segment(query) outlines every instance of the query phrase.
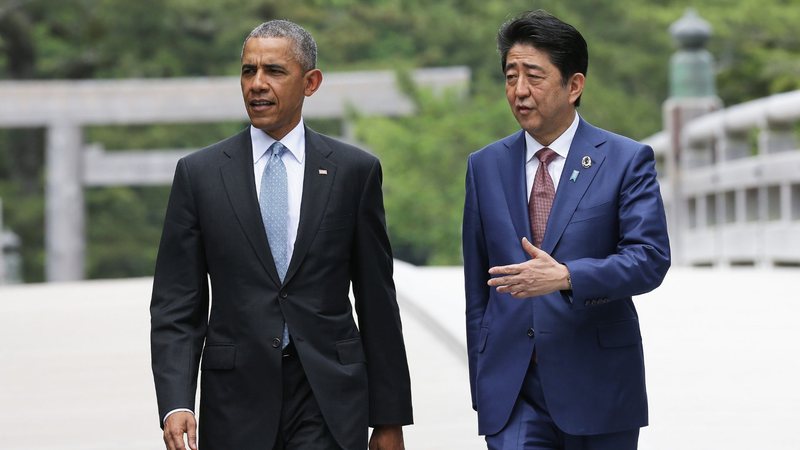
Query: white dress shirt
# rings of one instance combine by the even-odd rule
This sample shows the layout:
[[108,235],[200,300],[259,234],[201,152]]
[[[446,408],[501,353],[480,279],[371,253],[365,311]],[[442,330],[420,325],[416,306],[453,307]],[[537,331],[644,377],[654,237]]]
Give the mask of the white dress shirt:
[[[289,219],[288,228],[288,257],[291,258],[299,224],[300,207],[302,198],[305,160],[305,132],[304,123],[301,117],[299,124],[279,141],[288,149],[281,157],[286,168],[287,176]],[[276,140],[263,131],[251,125],[250,132],[254,165],[255,185],[257,194],[260,200],[260,189],[261,179],[268,160],[271,155],[267,154],[269,148]],[[191,409],[177,408],[167,413],[164,417],[164,421],[174,413],[182,411],[193,413]]]
[[[302,118],[297,126],[279,141],[289,150],[284,152],[281,158],[286,168],[288,193],[288,229],[287,256],[291,259],[298,229],[303,187],[305,160],[305,132],[304,123]],[[271,155],[267,154],[269,147],[276,141],[263,131],[251,125],[250,130],[254,166],[255,184],[257,194],[260,200],[260,185],[262,176],[268,160]]]
[[[576,111],[572,124],[557,138],[552,143],[546,147],[554,151],[558,156],[553,159],[547,166],[548,171],[553,181],[555,190],[557,191],[561,175],[563,171],[568,153],[579,124],[579,116]],[[536,141],[529,133],[525,132],[526,148],[526,173],[527,197],[529,202],[536,172],[540,163],[535,154],[545,146]]]

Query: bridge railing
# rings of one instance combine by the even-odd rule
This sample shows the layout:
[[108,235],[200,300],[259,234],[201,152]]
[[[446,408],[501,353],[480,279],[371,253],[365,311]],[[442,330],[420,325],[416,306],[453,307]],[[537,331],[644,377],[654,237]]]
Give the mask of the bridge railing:
[[[665,165],[661,164],[662,186],[678,186],[664,191],[668,214],[683,212],[679,220],[671,222],[679,228],[670,233],[679,239],[680,262],[690,265],[729,265],[800,266],[800,143],[800,90],[763,98],[704,115],[686,123],[679,134],[679,153],[675,173],[663,173]],[[652,146],[661,160],[670,157],[671,143],[668,132],[660,132],[644,141]]]

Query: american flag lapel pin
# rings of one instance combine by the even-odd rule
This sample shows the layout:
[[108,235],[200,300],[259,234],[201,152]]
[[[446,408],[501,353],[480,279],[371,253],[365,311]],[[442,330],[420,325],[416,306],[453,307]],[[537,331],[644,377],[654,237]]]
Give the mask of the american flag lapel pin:
[[328,173],[327,169],[320,168],[318,171],[319,175],[327,175]]

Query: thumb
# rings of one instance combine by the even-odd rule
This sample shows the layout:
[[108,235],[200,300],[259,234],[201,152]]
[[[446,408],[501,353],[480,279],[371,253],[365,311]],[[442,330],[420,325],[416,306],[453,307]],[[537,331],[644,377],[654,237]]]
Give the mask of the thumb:
[[535,258],[542,253],[542,251],[529,242],[526,237],[522,237],[522,245],[524,250],[533,258]]
[[188,443],[191,450],[197,450],[197,426],[194,417],[189,418],[191,419],[187,419],[187,431]]

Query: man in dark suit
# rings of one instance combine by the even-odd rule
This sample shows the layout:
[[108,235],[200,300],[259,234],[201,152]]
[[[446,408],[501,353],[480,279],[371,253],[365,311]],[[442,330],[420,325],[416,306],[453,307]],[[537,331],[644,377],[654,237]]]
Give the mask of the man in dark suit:
[[624,450],[637,448],[639,428],[648,424],[642,344],[637,314],[631,297],[655,289],[662,281],[670,264],[669,244],[652,148],[590,125],[577,114],[588,65],[587,45],[578,30],[541,10],[523,14],[503,25],[498,35],[507,99],[522,130],[471,155],[468,162],[463,228],[466,298],[466,318],[472,402],[478,413],[479,427],[490,449],[559,449]]
[[[316,67],[316,44],[311,36],[297,24],[281,20],[264,23],[249,33],[242,51],[241,89],[252,126],[240,133],[178,161],[156,265],[151,308],[152,367],[166,447],[172,450],[201,446],[202,450],[337,449],[365,449],[369,426],[374,427],[369,449],[403,449],[402,426],[412,422],[409,375],[392,275],[392,255],[385,227],[379,160],[365,152],[305,128],[302,118],[303,101],[320,87],[323,75]],[[202,368],[198,432],[193,414],[198,370]],[[352,283],[359,328],[353,319],[349,294]]]

